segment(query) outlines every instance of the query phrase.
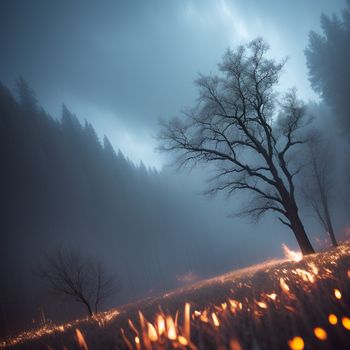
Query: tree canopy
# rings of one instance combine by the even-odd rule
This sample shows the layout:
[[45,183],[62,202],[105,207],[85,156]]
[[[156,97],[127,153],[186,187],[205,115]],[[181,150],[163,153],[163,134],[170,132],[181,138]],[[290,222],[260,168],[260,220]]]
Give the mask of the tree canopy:
[[321,24],[322,34],[310,31],[308,48],[305,51],[310,80],[313,88],[332,108],[334,112],[334,118],[338,121],[340,126],[350,139],[350,100],[349,96],[350,84],[350,1],[347,1],[347,7],[343,11],[341,16],[334,15],[330,17],[324,14],[321,17]]
[[269,211],[276,213],[280,221],[292,229],[303,252],[307,254],[313,251],[298,214],[298,209],[295,197],[294,177],[301,170],[293,162],[293,153],[304,140],[301,131],[306,122],[304,106],[297,98],[294,90],[287,93],[282,100],[277,97],[276,87],[285,61],[279,62],[267,58],[266,54],[269,48],[263,39],[259,38],[244,46],[240,46],[235,50],[227,50],[219,67],[219,75],[201,76],[196,82],[199,92],[198,104],[193,108],[185,112],[185,120],[176,118],[164,123],[160,136],[162,141],[161,150],[177,152],[179,165],[202,162],[214,164],[216,170],[209,192],[225,191],[230,194],[238,190],[247,191],[253,195],[253,199],[241,213],[251,215],[257,218]]

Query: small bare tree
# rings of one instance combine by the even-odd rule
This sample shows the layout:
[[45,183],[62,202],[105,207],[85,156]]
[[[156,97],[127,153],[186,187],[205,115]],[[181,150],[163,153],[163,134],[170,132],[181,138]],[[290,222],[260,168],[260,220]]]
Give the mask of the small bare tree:
[[313,210],[318,220],[330,237],[333,247],[338,245],[335,235],[330,212],[330,201],[332,186],[330,175],[330,171],[332,159],[329,149],[326,145],[322,144],[322,138],[318,133],[314,132],[310,136],[307,144],[309,165],[309,178],[306,182],[303,190],[305,198]]
[[160,149],[177,153],[180,166],[193,162],[214,163],[216,171],[209,192],[226,191],[230,194],[237,190],[248,191],[254,196],[250,206],[241,212],[258,218],[269,210],[275,212],[281,222],[292,230],[304,255],[314,252],[299,215],[295,195],[294,176],[301,170],[293,162],[294,150],[305,141],[300,134],[300,130],[306,122],[304,105],[296,98],[295,91],[289,92],[281,103],[274,90],[285,62],[278,63],[265,57],[269,47],[260,37],[248,45],[239,47],[234,51],[228,50],[219,66],[220,75],[208,76],[200,76],[196,83],[199,88],[198,104],[192,109],[185,112],[186,120],[175,118],[162,124],[162,129],[159,136],[161,141]]
[[40,270],[40,276],[48,283],[52,293],[69,300],[84,304],[90,316],[98,312],[98,308],[101,302],[117,292],[119,287],[116,283],[115,279],[107,274],[103,264],[97,260],[83,257],[79,251],[65,251],[59,250],[54,255],[46,257],[46,266]]

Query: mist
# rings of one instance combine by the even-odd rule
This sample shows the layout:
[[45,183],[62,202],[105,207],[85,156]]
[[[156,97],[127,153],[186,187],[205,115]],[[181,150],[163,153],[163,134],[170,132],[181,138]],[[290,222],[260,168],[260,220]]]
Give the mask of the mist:
[[[207,1],[149,2],[133,1],[123,4],[117,2],[69,1],[2,1],[0,7],[0,41],[1,45],[0,86],[0,154],[1,160],[0,233],[0,337],[42,324],[43,319],[61,322],[85,315],[84,307],[76,303],[65,301],[49,293],[47,284],[40,276],[40,269],[45,266],[47,257],[60,250],[76,249],[85,256],[99,259],[121,288],[102,304],[103,310],[167,292],[235,269],[283,256],[282,243],[298,250],[298,245],[291,230],[280,222],[276,216],[268,214],[259,220],[237,215],[250,198],[244,193],[227,194],[224,190],[212,196],[205,193],[211,185],[208,181],[215,172],[215,165],[198,162],[181,168],[172,152],[160,152],[160,120],[170,121],[176,115],[183,121],[187,117],[180,112],[198,104],[198,89],[194,83],[199,73],[216,75],[226,49],[244,45],[260,35],[270,46],[269,57],[277,60],[289,57],[278,85],[278,94],[295,85],[308,121],[303,135],[318,134],[318,144],[330,160],[323,173],[330,183],[327,190],[329,208],[336,237],[340,241],[349,236],[350,212],[350,172],[349,81],[350,3],[343,1],[296,1],[290,4],[269,0],[262,3],[251,1]],[[327,232],[317,216],[306,192],[314,186],[309,150],[302,148],[292,161],[303,167],[295,181],[299,213],[314,248],[319,251],[331,245]]]

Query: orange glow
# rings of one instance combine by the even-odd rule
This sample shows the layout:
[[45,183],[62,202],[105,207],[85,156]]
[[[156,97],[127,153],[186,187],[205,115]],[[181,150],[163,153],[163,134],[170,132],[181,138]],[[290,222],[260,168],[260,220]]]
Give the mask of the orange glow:
[[151,323],[148,322],[147,324],[148,326],[148,336],[151,341],[154,342],[158,340],[158,336],[156,331],[154,327]]
[[290,290],[289,287],[283,278],[281,276],[280,281],[280,285],[283,291],[287,293],[289,293]]
[[77,327],[75,331],[76,335],[76,339],[80,347],[85,350],[88,350],[88,347],[84,338],[81,332]]
[[135,340],[136,350],[141,350],[140,338],[137,336],[136,335]]
[[209,321],[207,314],[207,311],[205,310],[200,316],[201,321],[206,323],[210,322]]
[[276,299],[277,295],[276,293],[270,293],[272,294],[267,294],[267,297],[274,301]]
[[305,282],[309,282],[313,283],[315,280],[313,275],[309,272],[305,270],[297,268],[295,271],[296,271],[298,275],[302,277],[302,278]]
[[219,327],[220,324],[217,316],[213,311],[212,316],[213,322],[216,327]]
[[341,299],[342,297],[342,295],[339,289],[334,289],[334,294],[337,299]]
[[328,336],[326,331],[323,328],[317,327],[314,329],[314,333],[316,337],[320,340],[326,340]]
[[173,320],[171,316],[167,316],[166,319],[167,333],[167,337],[172,340],[175,340],[177,338],[175,325]]
[[[115,330],[127,350],[176,349],[198,350],[203,343],[197,341],[203,333],[203,339],[208,339],[213,348],[221,348],[225,346],[232,350],[248,349],[244,338],[236,339],[235,326],[244,318],[256,325],[257,337],[263,330],[260,326],[266,318],[272,322],[275,314],[283,315],[288,321],[280,326],[290,327],[295,333],[290,334],[290,338],[281,339],[287,349],[294,350],[305,350],[314,342],[327,347],[326,341],[333,338],[340,332],[350,332],[350,316],[343,313],[348,306],[346,298],[346,285],[341,283],[349,282],[350,269],[343,264],[343,257],[350,256],[350,241],[330,251],[305,258],[300,265],[282,260],[270,266],[247,267],[248,274],[236,273],[220,276],[180,290],[178,299],[178,291],[167,293],[174,296],[174,302],[169,309],[163,299],[156,309],[157,298],[151,305],[140,303],[133,307],[134,312],[132,319],[138,315],[138,319],[134,323],[128,318],[129,310],[125,312],[128,330],[118,329],[118,321]],[[115,310],[99,313],[94,316],[72,321],[59,325],[48,322],[34,329],[20,333],[15,337],[0,341],[0,349],[27,342],[49,343],[45,346],[49,349],[55,348],[56,340],[60,338],[68,343],[60,345],[61,349],[67,349],[75,346],[79,350],[89,350],[95,342],[95,331],[104,334],[100,328],[106,328],[107,332],[112,328],[106,325],[120,313]],[[304,333],[294,337],[300,329],[298,324],[294,327],[297,318],[307,312],[311,314],[310,322]],[[259,270],[272,281],[261,288],[255,289],[255,281],[253,277]],[[211,299],[210,290],[218,284],[224,286],[219,294]],[[203,286],[205,293],[198,293],[200,299],[194,296]],[[308,297],[304,299],[305,295],[315,295],[314,299]],[[176,307],[183,299],[184,301],[180,308]],[[147,310],[147,318],[141,313]],[[313,314],[313,308],[321,309],[317,311]],[[196,330],[196,336],[190,334]],[[345,337],[341,336],[340,343]],[[274,325],[270,328],[273,332]]]
[[285,309],[286,309],[291,312],[295,312],[296,311],[295,308],[292,307],[287,305],[284,305]]
[[189,303],[185,303],[184,314],[184,336],[188,339],[190,339],[190,305]]
[[186,338],[180,335],[178,337],[178,341],[181,345],[186,346],[188,345],[188,342]]
[[304,348],[304,342],[302,338],[298,336],[297,336],[292,339],[288,341],[288,344],[291,350],[303,350]]
[[314,275],[318,275],[319,271],[318,267],[314,264],[316,263],[311,262],[309,263],[308,264],[308,265],[311,269]]
[[221,303],[222,310],[226,310],[227,308],[227,303],[225,302],[226,303]]
[[230,342],[230,350],[242,350],[242,348],[239,342],[235,339],[231,339]]
[[263,309],[267,309],[267,304],[263,302],[256,302],[259,307]]
[[292,261],[299,262],[302,260],[302,253],[291,250],[286,246],[288,245],[282,244],[282,248],[285,256],[287,259]]
[[233,313],[237,310],[236,309],[239,305],[240,304],[236,301],[231,299],[228,299],[228,301],[230,305],[231,310]]
[[160,315],[159,314],[157,318],[158,334],[161,335],[164,333],[165,333],[165,322],[164,318]]
[[330,314],[328,318],[329,323],[332,325],[336,325],[338,323],[338,319],[336,315],[334,314]]
[[137,336],[139,333],[135,327],[132,321],[131,321],[129,318],[128,323],[130,327],[135,333]]
[[342,324],[345,329],[350,330],[350,318],[346,317],[343,317],[342,320]]

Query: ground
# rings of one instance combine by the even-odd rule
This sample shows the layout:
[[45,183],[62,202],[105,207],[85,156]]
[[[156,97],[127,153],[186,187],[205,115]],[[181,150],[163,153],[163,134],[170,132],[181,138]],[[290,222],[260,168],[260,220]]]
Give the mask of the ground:
[[339,247],[305,257],[300,261],[281,260],[271,261],[236,271],[152,298],[118,308],[98,315],[91,319],[78,320],[64,325],[45,325],[39,329],[22,333],[16,337],[0,341],[0,348],[19,349],[91,349],[228,349],[232,350],[289,349],[295,350],[310,349],[350,349],[350,242],[344,242]]

